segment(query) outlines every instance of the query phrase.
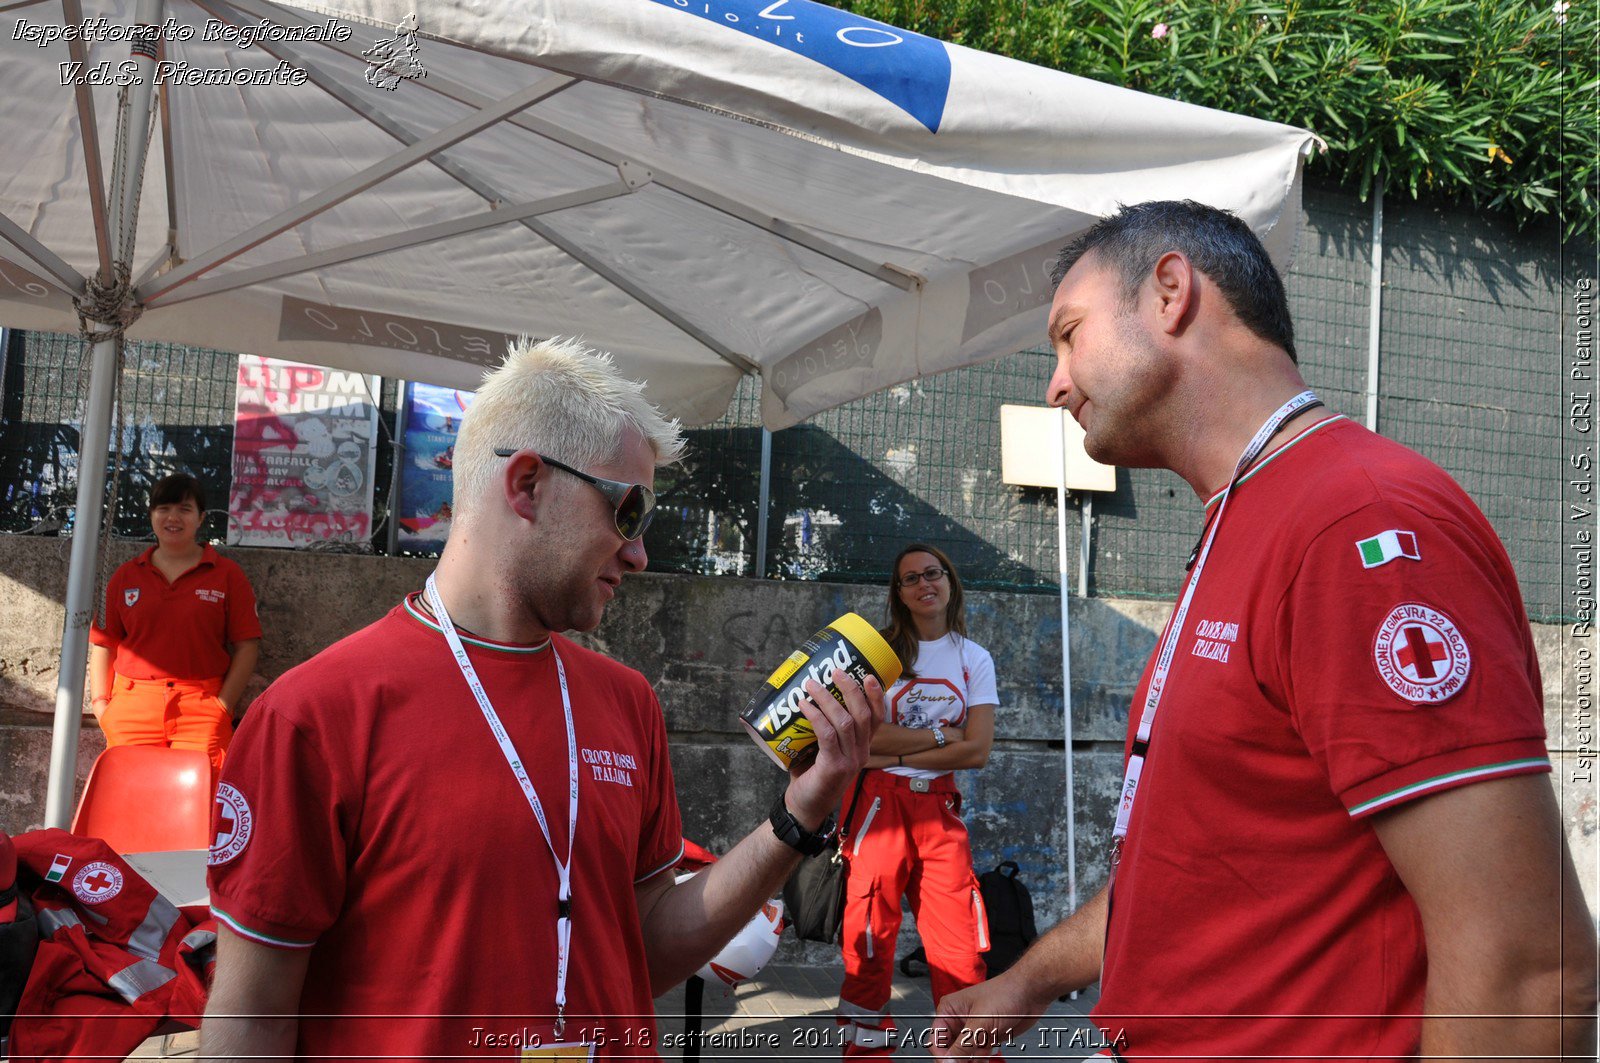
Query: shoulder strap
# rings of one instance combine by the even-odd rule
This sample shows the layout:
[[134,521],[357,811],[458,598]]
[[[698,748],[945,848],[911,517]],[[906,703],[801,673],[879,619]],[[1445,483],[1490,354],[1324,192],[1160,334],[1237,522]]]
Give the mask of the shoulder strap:
[[848,836],[851,822],[864,785],[867,769],[863,769],[858,775],[849,806],[844,818],[840,823],[838,837],[841,841]]

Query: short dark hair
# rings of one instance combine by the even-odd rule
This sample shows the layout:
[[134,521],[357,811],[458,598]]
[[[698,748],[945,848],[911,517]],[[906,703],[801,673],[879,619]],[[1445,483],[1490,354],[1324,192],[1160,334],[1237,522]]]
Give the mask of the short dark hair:
[[1052,280],[1057,288],[1069,270],[1092,250],[1121,275],[1125,305],[1131,304],[1161,255],[1177,250],[1216,285],[1237,317],[1254,334],[1281,347],[1297,363],[1292,323],[1282,279],[1259,239],[1243,221],[1230,212],[1190,200],[1180,201],[1155,201],[1126,206],[1095,224],[1062,249]]
[[180,504],[186,500],[192,499],[202,514],[206,512],[204,492],[200,483],[194,476],[184,473],[175,473],[162,478],[151,488],[148,509],[152,512],[159,506]]

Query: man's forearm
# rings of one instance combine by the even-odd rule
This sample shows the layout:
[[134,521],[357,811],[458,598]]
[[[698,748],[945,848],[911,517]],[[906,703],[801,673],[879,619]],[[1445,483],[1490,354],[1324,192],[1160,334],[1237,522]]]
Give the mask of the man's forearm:
[[1533,1058],[1595,1059],[1596,1042],[1594,978],[1581,972],[1569,976],[1555,970],[1536,975],[1526,974],[1505,979],[1496,984],[1484,978],[1471,994],[1444,1000],[1431,991],[1425,1001],[1421,1040],[1421,1058],[1442,1060],[1506,1061]]
[[298,1031],[298,1016],[249,1016],[214,1013],[210,1003],[202,1024],[198,1055],[201,1063],[220,1063],[237,1060],[259,1060],[265,1058],[293,1058],[296,1054]]
[[199,1055],[202,1059],[225,1060],[293,1057],[296,1053],[299,1020],[297,1012],[310,954],[309,950],[277,950],[240,937],[224,926],[218,929],[217,962],[201,1028]]
[[1108,909],[1107,890],[1103,889],[1075,912],[1035,941],[1007,974],[1016,976],[1040,987],[1052,999],[1091,984],[1100,977],[1103,960]]
[[[667,890],[645,916],[643,928],[653,996],[680,983],[708,961],[760,910],[762,904],[775,894],[800,863],[801,854],[778,839],[769,824],[763,823],[718,861],[683,884]],[[826,853],[813,859],[827,859]],[[806,823],[808,830],[818,825]]]

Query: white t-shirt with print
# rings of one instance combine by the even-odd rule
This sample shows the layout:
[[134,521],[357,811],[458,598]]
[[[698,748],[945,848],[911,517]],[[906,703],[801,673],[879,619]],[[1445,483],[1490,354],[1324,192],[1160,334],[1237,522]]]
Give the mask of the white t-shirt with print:
[[[982,646],[953,632],[941,639],[918,642],[918,655],[914,665],[915,677],[898,680],[888,691],[889,722],[908,728],[966,727],[967,709],[970,705],[998,705],[992,657]],[[948,769],[940,770],[909,767],[891,767],[883,770],[906,777],[931,779],[950,773]]]

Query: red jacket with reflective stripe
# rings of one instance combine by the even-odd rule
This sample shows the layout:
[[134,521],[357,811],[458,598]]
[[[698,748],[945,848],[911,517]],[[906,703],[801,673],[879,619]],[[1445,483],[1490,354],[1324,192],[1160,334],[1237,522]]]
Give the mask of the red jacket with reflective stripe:
[[188,1026],[198,1026],[214,957],[215,923],[209,919],[199,923],[172,905],[102,841],[51,828],[16,836],[19,887],[30,894],[39,920],[40,944],[11,1032],[11,1063],[30,1063],[74,1055],[126,1056],[170,1018]]

